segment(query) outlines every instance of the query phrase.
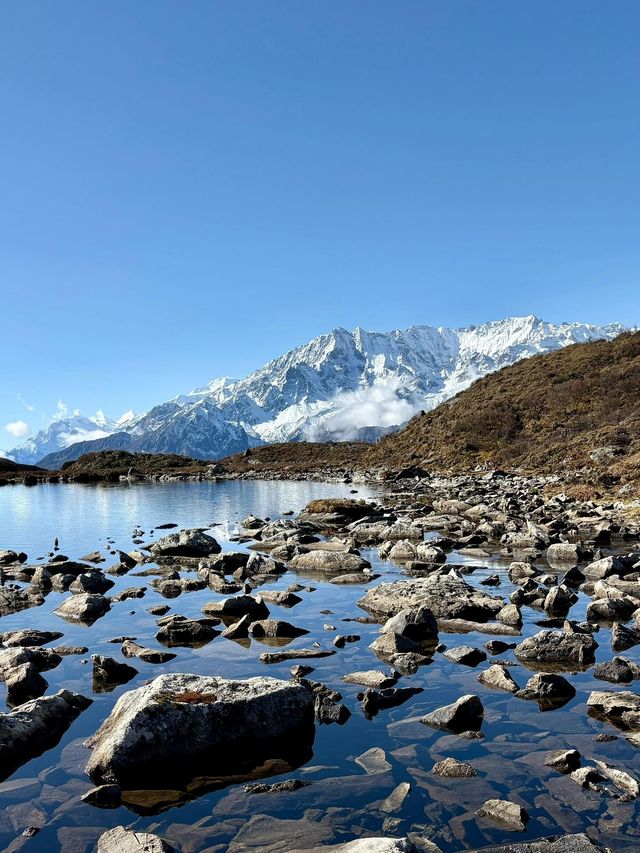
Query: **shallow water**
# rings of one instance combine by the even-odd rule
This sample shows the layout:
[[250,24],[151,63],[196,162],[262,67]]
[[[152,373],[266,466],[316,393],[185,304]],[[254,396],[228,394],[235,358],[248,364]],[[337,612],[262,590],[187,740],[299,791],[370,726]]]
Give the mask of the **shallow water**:
[[[90,646],[86,657],[66,657],[58,668],[44,673],[51,694],[64,686],[93,698],[93,705],[78,717],[57,746],[22,766],[0,786],[0,848],[13,850],[90,851],[102,830],[120,824],[160,833],[186,853],[290,848],[343,841],[365,834],[403,835],[412,830],[434,840],[446,853],[560,833],[586,831],[615,850],[640,850],[639,807],[606,794],[583,791],[573,781],[543,766],[549,749],[576,747],[587,761],[599,757],[640,776],[640,754],[623,737],[608,743],[593,742],[597,733],[617,734],[611,726],[588,717],[585,701],[591,689],[629,689],[593,679],[589,671],[568,676],[578,694],[562,709],[541,713],[536,705],[478,684],[478,671],[436,656],[433,663],[400,680],[398,686],[423,687],[423,692],[367,721],[355,696],[363,688],[342,683],[341,676],[356,669],[388,669],[367,647],[378,634],[378,626],[341,621],[362,614],[355,601],[364,594],[364,586],[333,586],[319,578],[289,572],[263,589],[284,589],[295,580],[313,587],[292,610],[269,605],[273,617],[286,619],[311,631],[286,647],[308,647],[316,640],[329,649],[334,633],[357,633],[361,639],[325,659],[313,660],[313,678],[341,691],[352,715],[345,725],[317,725],[312,759],[299,769],[268,779],[300,778],[314,783],[293,793],[247,794],[238,783],[153,815],[140,816],[127,808],[101,810],[81,802],[79,796],[92,786],[84,771],[89,752],[82,743],[105,720],[119,695],[164,672],[188,672],[244,678],[264,674],[288,679],[291,663],[263,665],[257,655],[271,648],[254,640],[248,648],[220,637],[199,649],[177,648],[175,660],[160,666],[129,660],[140,671],[134,680],[108,694],[92,694],[90,653],[100,653],[124,660],[110,639],[119,635],[135,635],[140,643],[157,648],[155,619],[146,610],[153,604],[168,603],[173,613],[199,618],[204,603],[220,597],[208,589],[165,600],[148,585],[150,578],[135,578],[135,571],[117,578],[110,594],[131,586],[147,585],[145,598],[119,602],[90,628],[65,622],[51,612],[68,594],[49,593],[43,606],[0,619],[0,631],[36,627],[65,631],[57,644]],[[230,539],[239,520],[250,513],[276,519],[285,510],[299,511],[313,497],[349,495],[350,485],[273,482],[230,482],[115,485],[50,485],[0,488],[0,546],[28,552],[30,563],[49,552],[56,536],[62,552],[75,559],[115,539],[115,547],[131,550],[131,530],[140,525],[151,542],[153,526],[171,521],[183,527],[218,525],[210,531],[226,549],[239,549]],[[470,741],[430,729],[419,722],[420,716],[467,693],[478,693],[485,707],[484,739]],[[475,818],[475,810],[491,797],[511,798],[525,806],[532,817],[525,833],[510,833]],[[430,773],[433,763],[449,755],[472,763],[480,775],[471,779],[442,779]],[[473,585],[508,565],[497,559],[472,561],[453,553],[447,562],[479,565],[466,579]],[[390,768],[368,776],[354,759],[371,747],[383,748]],[[376,550],[361,551],[386,580],[403,578],[403,567],[378,560]],[[412,785],[399,811],[384,811],[381,804],[401,781]],[[490,635],[440,635],[446,646],[465,644],[481,647]],[[537,632],[542,613],[524,607],[523,637]],[[598,661],[611,658],[608,629],[598,632]],[[532,673],[519,662],[509,670],[521,687]],[[513,587],[502,571],[502,585],[487,591],[507,598]],[[583,616],[588,601],[583,595],[571,612],[572,619]],[[26,826],[42,827],[33,840],[20,837]],[[512,650],[497,658],[516,662]],[[623,654],[637,661],[637,648]],[[359,487],[359,498],[372,495]],[[108,555],[104,568],[116,560]]]

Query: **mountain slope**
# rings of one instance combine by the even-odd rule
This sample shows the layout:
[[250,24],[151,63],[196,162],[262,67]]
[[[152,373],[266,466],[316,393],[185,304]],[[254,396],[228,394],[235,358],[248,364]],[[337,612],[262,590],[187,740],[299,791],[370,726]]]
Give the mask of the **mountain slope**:
[[577,345],[519,362],[483,378],[433,411],[418,415],[402,430],[381,440],[366,451],[362,460],[363,467],[386,466],[397,469],[411,464],[431,470],[470,470],[479,464],[554,473],[583,468],[628,480],[637,480],[640,473],[640,332],[623,334],[612,341],[600,341]]
[[[55,422],[55,437],[42,432],[8,455],[16,461],[35,462],[46,456],[47,465],[54,468],[88,450],[105,448],[155,452],[173,452],[203,459],[214,459],[265,443],[305,440],[372,440],[408,421],[419,409],[431,409],[486,374],[537,353],[553,351],[576,342],[615,337],[623,328],[617,324],[602,327],[578,323],[553,325],[532,316],[498,321],[458,330],[420,326],[384,333],[337,329],[283,355],[242,380],[216,379],[206,386],[177,397],[123,423],[119,422],[90,437],[81,433],[86,426]],[[70,447],[82,440],[82,450]],[[95,445],[86,437],[101,442]]]

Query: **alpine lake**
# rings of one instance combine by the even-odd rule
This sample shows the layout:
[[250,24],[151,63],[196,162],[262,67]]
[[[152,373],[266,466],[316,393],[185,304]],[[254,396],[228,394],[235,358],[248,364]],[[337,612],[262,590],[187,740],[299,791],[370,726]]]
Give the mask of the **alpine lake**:
[[[30,628],[63,632],[63,637],[48,645],[87,646],[87,653],[64,656],[59,666],[44,673],[50,695],[65,687],[92,700],[57,743],[25,763],[0,782],[0,846],[1,850],[92,852],[101,833],[117,824],[158,834],[184,853],[301,850],[369,836],[407,836],[432,842],[444,853],[580,832],[613,850],[640,850],[639,802],[613,790],[592,791],[544,764],[550,750],[576,748],[585,760],[611,762],[640,777],[640,752],[613,726],[589,716],[585,702],[591,690],[617,689],[592,677],[592,667],[568,675],[577,695],[561,707],[543,711],[537,704],[479,684],[478,673],[495,660],[510,663],[509,672],[521,687],[534,674],[509,650],[476,667],[460,665],[436,651],[430,663],[398,678],[396,686],[422,689],[397,706],[365,714],[358,696],[365,688],[341,680],[349,672],[391,668],[368,647],[379,635],[380,623],[352,620],[368,615],[357,603],[369,587],[408,577],[404,565],[379,558],[377,547],[359,549],[379,577],[368,584],[333,585],[328,578],[291,569],[252,592],[277,591],[299,583],[301,601],[289,609],[269,603],[270,617],[289,620],[310,633],[278,646],[254,639],[238,642],[219,636],[199,648],[172,647],[175,658],[159,665],[122,657],[114,637],[132,637],[141,645],[159,649],[157,619],[147,609],[168,604],[170,613],[201,619],[203,604],[223,597],[208,587],[167,598],[150,586],[154,576],[135,576],[155,566],[148,562],[122,575],[107,575],[114,583],[107,596],[133,586],[145,586],[144,597],[113,602],[109,611],[90,626],[66,621],[53,612],[70,593],[50,591],[41,605],[0,618],[0,632]],[[315,668],[309,677],[342,694],[341,702],[352,712],[344,723],[316,724],[312,748],[299,766],[273,767],[273,773],[256,777],[266,784],[293,779],[309,783],[294,790],[251,792],[244,789],[252,780],[236,778],[190,796],[171,787],[125,792],[118,808],[98,808],[80,799],[93,785],[84,770],[91,752],[84,744],[109,715],[117,699],[159,675],[176,672],[244,679],[263,674],[289,681],[295,663],[309,663]],[[240,521],[251,514],[263,519],[294,518],[312,499],[342,497],[383,500],[383,492],[359,484],[271,481],[16,485],[0,489],[0,547],[27,552],[29,565],[44,565],[52,552],[77,560],[98,549],[106,559],[97,567],[108,573],[117,552],[141,548],[169,532],[161,525],[205,529],[226,550],[248,550],[250,541],[237,542]],[[467,694],[478,694],[484,707],[481,739],[467,739],[423,725],[423,716]],[[507,577],[509,562],[497,553],[479,559],[447,551],[447,564],[460,566],[467,584],[507,599],[516,586]],[[522,803],[531,817],[523,832],[512,832],[475,815],[478,808],[492,797]],[[132,680],[109,691],[94,691],[91,657],[94,653],[132,664],[139,672]],[[264,652],[315,646],[336,653],[314,660],[265,663],[258,658]],[[478,774],[471,778],[445,778],[432,773],[433,765],[449,756],[472,765]],[[524,606],[521,636],[498,638],[515,642],[539,632],[546,613]],[[489,634],[439,634],[446,647],[469,645],[483,649]],[[603,624],[597,634],[596,662],[611,659],[610,628]],[[580,592],[570,618],[584,619],[589,598]],[[339,649],[332,644],[336,634],[359,636]],[[488,588],[481,582],[497,573],[500,586]],[[616,739],[594,740],[600,734],[616,735]],[[637,648],[624,654],[637,661]],[[192,567],[183,576],[196,576]]]

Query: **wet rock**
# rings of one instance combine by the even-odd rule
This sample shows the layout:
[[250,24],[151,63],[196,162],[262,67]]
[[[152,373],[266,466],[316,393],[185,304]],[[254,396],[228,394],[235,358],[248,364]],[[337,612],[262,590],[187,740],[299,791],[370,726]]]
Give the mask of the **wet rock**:
[[516,604],[512,603],[511,604],[507,604],[499,610],[496,617],[499,622],[507,626],[518,628],[522,626],[522,617],[520,609]]
[[[147,612],[155,616],[162,616],[168,613],[171,609],[169,605],[163,604],[158,605],[154,605],[148,608],[147,607]],[[114,595],[114,601],[116,598]]]
[[479,674],[478,679],[481,683],[488,687],[501,690],[512,693],[516,693],[520,688],[505,666],[498,664],[494,664]]
[[283,620],[268,619],[252,622],[249,628],[250,634],[256,638],[295,638],[309,633],[308,630],[293,625]]
[[305,853],[326,853],[326,851],[333,851],[333,853],[417,853],[419,849],[425,853],[436,853],[439,849],[434,846],[426,847],[422,845],[418,848],[406,838],[377,837],[375,836],[356,840],[335,845],[326,845],[321,847],[305,848]]
[[580,544],[576,543],[556,543],[549,546],[546,553],[547,559],[551,565],[565,563],[575,564],[580,562],[583,554],[583,550]]
[[207,619],[193,620],[180,615],[174,615],[165,617],[158,621],[159,629],[155,636],[159,642],[168,647],[200,647],[208,643],[220,633],[215,627],[219,622],[215,620]]
[[372,747],[355,759],[355,763],[359,765],[368,775],[382,774],[388,772],[391,768],[390,764],[386,759],[385,751],[379,747]]
[[576,694],[575,688],[561,675],[553,674],[538,673],[529,680],[523,689],[519,690],[515,695],[519,698],[536,701],[541,710],[550,710],[560,707],[570,701]]
[[382,634],[394,634],[406,638],[419,645],[424,644],[436,644],[438,640],[438,627],[437,622],[431,610],[426,607],[419,607],[414,609],[405,609],[388,619],[381,629]]
[[580,753],[574,749],[560,749],[550,752],[545,761],[546,765],[563,774],[567,774],[572,772],[580,767],[581,757]]
[[8,672],[6,677],[7,697],[7,704],[12,707],[19,705],[29,700],[42,696],[48,687],[48,683],[40,673],[34,662],[27,662],[15,667]]
[[338,575],[330,579],[330,583],[337,585],[345,585],[368,584],[380,577],[380,575],[373,573],[357,572]]
[[360,635],[353,634],[347,635],[342,635],[338,634],[333,639],[332,643],[335,647],[340,649],[345,647],[349,643],[353,643],[357,642],[361,639]]
[[0,633],[0,644],[6,648],[17,647],[39,647],[63,637],[63,632],[47,631],[35,629],[24,629]]
[[295,556],[288,565],[292,569],[328,574],[334,577],[341,574],[358,573],[372,565],[358,554],[345,552],[318,550],[313,550],[306,553]]
[[267,591],[261,592],[261,598],[266,602],[275,604],[279,606],[290,608],[301,602],[304,599],[292,592],[287,590],[282,591]]
[[272,793],[293,792],[301,788],[309,786],[311,782],[298,779],[289,779],[283,781],[271,784],[259,783],[254,783],[243,786],[245,793],[253,794]]
[[137,675],[138,671],[134,668],[124,663],[119,662],[112,658],[104,655],[92,654],[93,676],[93,686],[94,692],[109,692],[117,686],[128,682]]
[[[146,587],[131,587],[123,590],[112,596],[112,602],[118,602],[131,599],[139,599],[145,596],[146,591]],[[153,609],[161,608],[162,604],[153,608],[148,608],[148,613]]]
[[627,566],[623,560],[616,556],[610,556],[599,559],[588,564],[584,569],[585,576],[593,580],[602,579],[615,574],[622,576],[627,572]]
[[475,589],[459,578],[448,575],[431,575],[427,577],[381,584],[367,592],[365,596],[358,601],[359,606],[375,614],[389,617],[397,614],[406,609],[415,610],[422,607],[428,608],[437,619],[467,619],[471,621],[486,622],[497,614],[505,604],[502,599],[490,596],[486,593]]
[[567,587],[560,585],[552,588],[545,597],[543,606],[545,611],[552,615],[565,616],[577,599],[576,595],[570,591]]
[[489,819],[499,824],[504,828],[511,831],[524,831],[529,820],[529,816],[523,807],[510,801],[496,799],[492,799],[487,801],[477,810],[476,815]]
[[479,697],[475,695],[466,695],[461,697],[453,703],[439,708],[423,717],[421,722],[436,729],[449,730],[457,734],[468,730],[479,731],[482,724],[484,709]]
[[259,660],[266,664],[277,663],[294,659],[324,658],[336,654],[336,650],[310,649],[292,649],[290,650],[284,650],[277,652],[263,653],[259,656]]
[[0,681],[5,681],[9,676],[13,670],[26,664],[33,665],[38,672],[52,669],[58,666],[61,662],[61,657],[53,649],[29,648],[18,646],[0,650]]
[[496,640],[491,640],[485,644],[485,648],[493,655],[501,654],[507,651],[516,647],[516,643],[505,643],[504,641]]
[[596,768],[587,766],[578,769],[569,773],[569,778],[581,787],[599,792],[602,790],[600,786],[605,778]]
[[165,663],[175,658],[176,654],[160,650],[147,648],[140,645],[131,640],[126,639],[122,644],[121,651],[125,657],[135,657],[145,662],[155,664]]
[[326,693],[321,693],[315,697],[314,706],[314,711],[317,721],[322,724],[327,724],[336,723],[342,726],[350,718],[351,714],[349,709],[331,696]]
[[167,535],[149,546],[152,553],[155,557],[161,556],[188,557],[207,557],[213,554],[218,554],[221,550],[219,543],[212,537],[199,530],[186,530]]
[[637,628],[630,628],[620,623],[614,623],[611,630],[611,645],[613,651],[624,651],[640,643],[640,630]]
[[632,661],[622,657],[615,657],[611,660],[603,663],[598,664],[593,668],[593,677],[615,683],[629,683],[635,679],[640,678],[640,667]]
[[291,676],[296,679],[304,678],[309,674],[314,671],[314,667],[310,666],[302,665],[295,665],[290,668]]
[[126,829],[122,826],[118,826],[100,835],[95,853],[174,853],[175,848],[154,834]]
[[602,775],[610,781],[621,790],[635,798],[640,794],[640,784],[637,779],[627,772],[604,762],[599,760],[594,761]]
[[198,765],[206,766],[209,774],[214,766],[222,767],[230,775],[245,759],[254,762],[261,753],[277,750],[268,757],[276,757],[284,739],[293,745],[298,737],[309,745],[313,735],[313,695],[304,685],[263,677],[240,681],[184,674],[167,674],[158,677],[149,684],[121,696],[107,719],[87,744],[93,751],[86,770],[96,783],[153,780],[152,788],[168,776],[175,783],[182,772],[194,776]]
[[120,786],[115,784],[102,785],[92,788],[81,797],[82,801],[98,808],[103,808],[107,809],[116,808],[121,805],[121,798],[122,792]]
[[547,663],[585,665],[592,663],[595,658],[595,651],[598,645],[591,635],[572,634],[547,630],[543,630],[532,637],[526,639],[515,648],[515,655],[522,660],[542,662]]
[[42,605],[45,599],[38,590],[31,587],[24,589],[10,585],[0,586],[0,616],[4,616],[33,607]]
[[83,593],[73,595],[62,602],[54,612],[58,615],[70,622],[79,622],[90,625],[106,613],[110,608],[110,600],[99,594]]
[[75,594],[88,593],[102,594],[114,586],[114,582],[104,576],[102,572],[96,570],[78,575],[74,581],[69,585],[69,591]]
[[595,621],[599,620],[608,621],[617,621],[629,619],[638,608],[640,603],[637,599],[627,596],[623,596],[619,598],[602,598],[592,601],[587,608],[587,619]]
[[240,619],[238,621],[234,622],[222,631],[222,636],[227,639],[234,640],[241,640],[248,639],[249,635],[249,628],[251,624],[251,619],[249,615],[245,615]]
[[401,809],[405,799],[409,795],[411,787],[409,782],[402,782],[396,786],[389,796],[384,799],[380,806],[380,811],[389,814],[397,813]]
[[368,670],[355,672],[342,676],[342,680],[346,683],[356,684],[375,689],[383,689],[394,685],[396,678],[380,670]]
[[21,764],[55,745],[74,719],[91,704],[91,700],[67,690],[61,690],[57,694],[33,699],[5,714],[0,714],[0,779],[5,779]]
[[423,692],[423,688],[400,688],[392,687],[379,690],[368,688],[364,693],[361,700],[361,706],[366,717],[371,718],[376,715],[379,711],[393,707],[397,707],[407,701],[415,695]]
[[486,653],[479,649],[469,646],[460,646],[447,649],[443,655],[453,662],[471,667],[474,667],[487,659]]
[[605,720],[622,729],[636,731],[640,730],[640,695],[631,691],[592,691],[586,701],[591,715]]
[[257,621],[269,617],[269,610],[260,597],[255,598],[248,594],[244,594],[208,603],[203,606],[202,610],[205,615],[215,616],[220,618],[224,621],[238,619],[246,615],[250,617],[252,621]]
[[477,771],[471,765],[457,760],[451,757],[447,757],[441,761],[437,762],[433,767],[431,772],[439,776],[447,778],[469,778],[477,776]]

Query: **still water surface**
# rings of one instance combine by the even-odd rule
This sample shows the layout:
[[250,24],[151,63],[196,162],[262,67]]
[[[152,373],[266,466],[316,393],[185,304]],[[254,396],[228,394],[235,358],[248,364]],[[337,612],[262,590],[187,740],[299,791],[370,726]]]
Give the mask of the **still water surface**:
[[[637,805],[585,790],[543,765],[549,749],[576,747],[585,758],[612,761],[640,776],[640,754],[622,738],[610,743],[594,743],[595,734],[616,731],[587,717],[585,701],[590,689],[611,689],[588,672],[569,675],[578,696],[559,710],[541,713],[536,705],[478,684],[478,670],[454,664],[441,656],[398,684],[424,689],[404,704],[366,720],[357,701],[358,686],[343,684],[340,676],[356,670],[386,668],[367,647],[378,634],[378,626],[341,621],[363,614],[355,602],[365,593],[362,586],[333,586],[318,578],[289,573],[264,588],[280,590],[297,581],[315,589],[301,594],[304,601],[291,610],[269,605],[272,613],[312,632],[292,642],[290,647],[309,647],[315,640],[328,649],[335,633],[357,633],[362,638],[329,658],[312,661],[316,668],[311,677],[340,691],[353,715],[344,726],[317,726],[312,759],[296,771],[269,779],[299,778],[314,783],[293,793],[246,794],[241,783],[210,793],[179,807],[168,805],[161,813],[141,815],[125,807],[107,811],[84,804],[78,798],[92,786],[84,772],[88,752],[82,742],[97,729],[121,694],[166,671],[187,672],[243,678],[264,674],[288,679],[291,662],[266,666],[257,657],[269,648],[254,640],[249,648],[220,637],[200,649],[178,648],[175,661],[158,666],[131,659],[139,673],[133,681],[107,694],[92,694],[90,653],[100,653],[124,660],[110,639],[120,635],[135,636],[141,644],[158,648],[155,619],[146,611],[152,604],[169,603],[172,613],[200,618],[203,604],[220,596],[207,589],[166,601],[148,585],[150,578],[135,578],[135,571],[117,578],[112,593],[130,586],[147,585],[145,598],[119,602],[90,628],[65,622],[52,612],[68,594],[49,593],[43,606],[0,619],[0,631],[34,627],[65,631],[58,643],[89,646],[88,655],[66,657],[58,668],[45,673],[50,693],[64,687],[94,698],[92,706],[77,718],[58,745],[22,766],[0,786],[0,850],[91,852],[101,831],[118,824],[160,833],[185,853],[271,849],[280,850],[346,841],[361,835],[418,833],[436,842],[445,853],[553,834],[589,830],[615,850],[640,850]],[[352,486],[320,483],[228,482],[115,485],[51,485],[0,488],[0,546],[26,551],[32,564],[49,552],[57,536],[62,552],[75,559],[115,539],[115,547],[131,550],[133,528],[140,526],[149,542],[162,533],[150,534],[155,525],[173,521],[181,527],[208,527],[226,550],[239,548],[229,541],[239,521],[250,513],[275,519],[288,510],[299,511],[311,498],[348,495]],[[429,729],[419,722],[420,716],[467,693],[479,694],[485,707],[484,739],[469,741]],[[532,818],[526,831],[516,835],[475,819],[475,810],[490,797],[511,798],[526,806]],[[430,772],[434,763],[448,755],[473,764],[479,776],[463,780],[437,778]],[[502,585],[493,591],[507,598],[513,587],[503,571],[508,565],[495,558],[484,560],[467,580],[475,585],[498,570]],[[384,750],[389,768],[369,775],[354,760],[373,746]],[[385,581],[403,578],[403,567],[379,560],[375,549],[362,551]],[[395,812],[384,802],[400,782],[410,782],[410,793]],[[491,637],[440,635],[448,647],[465,643],[479,647]],[[525,608],[524,636],[536,633],[543,614]],[[603,628],[598,635],[598,660],[610,659],[609,631]],[[522,687],[532,673],[518,662],[509,670]],[[573,619],[583,617],[587,601],[583,595],[571,613]],[[20,837],[27,826],[42,827],[33,840]],[[453,552],[447,562],[474,563]],[[359,488],[358,497],[371,497],[374,493]],[[500,659],[516,662],[511,651]],[[625,653],[636,661],[636,649]]]

